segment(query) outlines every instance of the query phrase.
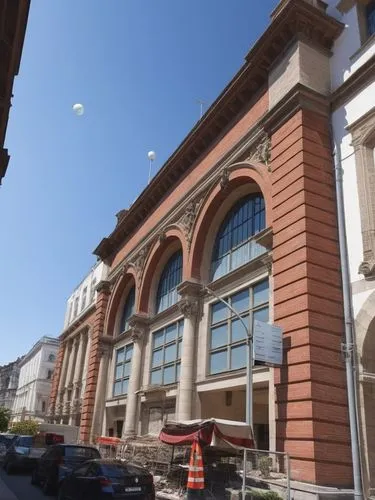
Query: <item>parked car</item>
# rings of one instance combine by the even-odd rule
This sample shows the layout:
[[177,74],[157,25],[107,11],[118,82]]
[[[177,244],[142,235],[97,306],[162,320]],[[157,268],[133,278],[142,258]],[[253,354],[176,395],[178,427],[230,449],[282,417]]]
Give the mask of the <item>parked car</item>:
[[62,483],[59,491],[58,500],[108,500],[110,499],[155,500],[155,491],[152,473],[147,470],[139,466],[133,464],[112,459],[99,459],[86,462],[73,471]]
[[18,436],[14,434],[6,433],[0,433],[0,462],[4,459],[6,452],[11,445],[12,443]]
[[22,435],[15,438],[5,453],[3,466],[7,473],[7,474],[11,474],[19,470],[29,470],[34,469],[37,459],[41,457],[45,451],[45,441],[40,439],[39,436],[34,436]]
[[41,485],[45,494],[51,494],[57,491],[63,479],[78,466],[87,460],[100,458],[100,453],[96,448],[82,445],[63,444],[51,445],[46,452],[39,458],[32,472],[31,483],[35,485]]

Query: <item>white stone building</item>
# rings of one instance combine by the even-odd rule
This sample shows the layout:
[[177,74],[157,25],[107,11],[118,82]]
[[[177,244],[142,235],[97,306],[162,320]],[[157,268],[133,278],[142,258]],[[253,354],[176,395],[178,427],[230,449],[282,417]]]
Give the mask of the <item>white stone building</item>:
[[[54,422],[75,425],[80,425],[82,403],[82,399],[85,389],[88,371],[90,336],[95,316],[96,292],[96,286],[106,278],[106,265],[99,261],[76,288],[67,301],[64,328],[60,336],[61,346],[57,367],[58,373],[53,388],[49,411],[49,420]],[[63,351],[67,354],[62,357]]]
[[329,5],[328,12],[346,26],[334,45],[331,64],[332,106],[332,120],[334,143],[337,153],[337,165],[342,167],[346,225],[352,293],[353,314],[355,323],[358,369],[358,400],[362,457],[362,470],[365,492],[370,495],[375,493],[375,299],[375,163],[374,158],[375,136],[375,1],[333,0],[326,0]]
[[48,403],[51,390],[52,378],[56,360],[59,344],[59,340],[51,337],[43,336],[24,357],[20,364],[20,372],[17,391],[13,406],[12,417],[12,422],[28,419],[35,419],[43,421],[46,415],[48,407]]

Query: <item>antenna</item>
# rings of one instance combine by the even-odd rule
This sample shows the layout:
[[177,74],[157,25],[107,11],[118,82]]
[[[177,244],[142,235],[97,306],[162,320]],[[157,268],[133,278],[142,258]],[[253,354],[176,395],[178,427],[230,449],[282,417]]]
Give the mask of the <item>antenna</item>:
[[153,151],[149,151],[147,157],[148,155],[149,163],[149,167],[148,184],[149,184],[151,180],[151,176],[152,164],[153,162],[156,158],[156,153]]
[[200,106],[200,119],[202,118],[203,114],[203,107],[206,103],[206,102],[200,99],[196,99],[197,102]]

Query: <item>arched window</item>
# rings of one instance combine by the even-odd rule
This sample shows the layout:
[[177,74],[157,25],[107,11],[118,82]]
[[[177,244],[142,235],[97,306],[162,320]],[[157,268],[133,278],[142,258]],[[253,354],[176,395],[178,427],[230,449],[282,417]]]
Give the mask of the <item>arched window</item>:
[[182,251],[180,250],[174,253],[167,263],[162,273],[158,287],[156,301],[156,312],[158,313],[168,308],[177,302],[178,300],[177,286],[182,282],[182,267],[183,263],[182,258]]
[[253,236],[265,228],[265,206],[263,197],[259,194],[252,194],[242,199],[230,210],[222,224],[217,234],[212,257],[211,275],[211,279],[214,280],[243,265],[264,252],[264,248],[251,239]]
[[133,286],[129,292],[125,302],[120,326],[120,333],[127,331],[129,328],[129,321],[130,317],[134,314],[135,304],[135,287]]

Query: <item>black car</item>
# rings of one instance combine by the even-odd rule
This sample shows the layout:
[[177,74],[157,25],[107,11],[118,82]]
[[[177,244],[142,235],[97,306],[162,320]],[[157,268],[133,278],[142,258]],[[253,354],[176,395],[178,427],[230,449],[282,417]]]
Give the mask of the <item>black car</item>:
[[45,443],[38,438],[38,436],[21,435],[16,437],[8,448],[5,454],[3,466],[7,473],[7,474],[11,474],[19,470],[30,470],[34,468],[37,460],[45,451]]
[[42,485],[45,494],[51,494],[57,491],[61,482],[71,471],[84,462],[91,459],[100,458],[100,454],[96,448],[82,445],[60,444],[50,446],[46,452],[41,456],[37,462],[35,467],[32,472],[31,483],[35,485]]
[[155,492],[153,478],[152,474],[142,467],[133,464],[112,459],[99,459],[97,460],[91,460],[81,465],[68,476],[63,482],[59,490],[58,500],[107,500],[111,499],[136,500],[155,500]]

